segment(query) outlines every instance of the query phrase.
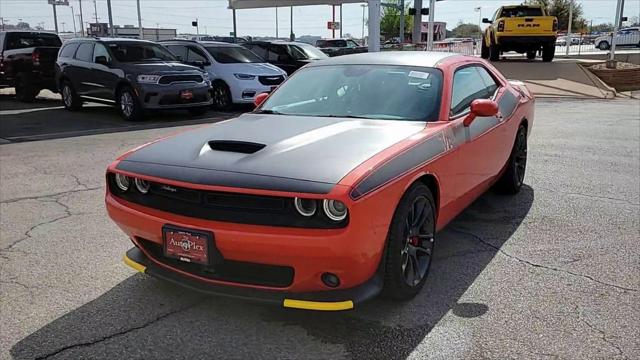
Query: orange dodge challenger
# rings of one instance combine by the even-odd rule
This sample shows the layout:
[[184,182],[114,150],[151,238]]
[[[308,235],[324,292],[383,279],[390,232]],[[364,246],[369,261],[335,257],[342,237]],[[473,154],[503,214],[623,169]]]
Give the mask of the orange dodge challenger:
[[143,273],[209,293],[275,302],[285,307],[320,310],[345,310],[380,293],[393,299],[409,299],[418,293],[427,279],[437,232],[491,186],[505,193],[517,193],[523,182],[527,157],[527,139],[533,123],[534,99],[523,83],[506,79],[492,66],[482,59],[447,53],[413,52],[385,52],[341,56],[306,65],[270,94],[259,94],[255,110],[233,119],[192,129],[142,146],[122,155],[107,168],[106,204],[109,215],[136,245],[123,257],[126,264]]

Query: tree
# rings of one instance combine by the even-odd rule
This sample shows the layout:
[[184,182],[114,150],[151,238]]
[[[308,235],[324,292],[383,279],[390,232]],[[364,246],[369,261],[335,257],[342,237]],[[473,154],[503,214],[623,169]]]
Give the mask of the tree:
[[568,27],[570,7],[572,7],[572,32],[581,31],[585,31],[587,27],[587,23],[583,16],[583,12],[582,5],[575,0],[529,0],[525,3],[539,5],[544,7],[549,15],[554,16],[558,19],[558,31],[566,31]]
[[465,23],[459,21],[456,27],[452,31],[452,37],[463,37],[470,38],[468,37],[478,38],[481,36],[481,32],[480,28],[477,24]]
[[30,25],[28,23],[24,22],[19,22],[16,24],[16,28],[21,29],[30,29]]
[[[381,16],[380,29],[381,34],[387,38],[399,37],[400,32],[399,28],[400,26],[400,10],[396,7],[382,7],[382,12]],[[405,34],[407,30],[412,28],[413,20],[413,16],[408,15],[408,10],[410,6],[409,2],[405,0]],[[390,1],[385,1],[385,3],[399,6],[400,0],[388,0]]]
[[613,31],[614,27],[615,26],[611,23],[604,23],[600,24],[594,25],[593,26],[591,29],[592,32],[608,33]]

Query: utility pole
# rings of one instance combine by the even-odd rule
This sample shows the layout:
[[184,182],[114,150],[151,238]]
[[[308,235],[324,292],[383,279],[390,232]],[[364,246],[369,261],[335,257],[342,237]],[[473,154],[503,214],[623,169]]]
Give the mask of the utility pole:
[[79,17],[81,33],[81,36],[84,37],[84,26],[83,17],[82,4],[82,0],[78,0],[79,4]]
[[567,33],[566,38],[566,49],[565,54],[568,55],[570,50],[572,34],[571,33],[572,26],[573,6],[573,1],[569,1],[569,16]]
[[333,24],[332,29],[332,38],[335,39],[335,5],[332,5],[332,22]]
[[365,25],[365,10],[366,6],[365,4],[361,4],[362,10],[362,44],[364,47],[365,39],[364,33]]
[[139,31],[139,38],[143,40],[144,36],[141,19],[141,15],[140,0],[137,0],[137,15]]
[[77,31],[76,27],[75,16],[73,6],[70,6],[72,14],[72,18],[74,34],[74,37],[77,37]]
[[278,29],[278,7],[275,7],[275,34],[276,40],[279,36]]
[[95,23],[98,24],[98,17],[97,8],[97,4],[96,0],[93,0],[94,6]]
[[[196,26],[197,34],[199,37],[199,21],[197,17],[196,19]],[[158,27],[159,29],[159,26]]]
[[2,31],[6,30],[5,29],[4,18],[0,17],[0,22],[2,26]]
[[108,17],[109,23],[110,33],[111,37],[114,37],[114,30],[112,18],[111,0],[107,0],[108,13]]
[[295,35],[293,29],[293,6],[291,6],[290,9],[290,41],[295,41]]
[[54,19],[55,31],[57,35],[58,32],[58,28],[57,15],[56,6],[55,2],[53,3],[52,3]]
[[404,43],[405,23],[405,17],[404,13],[405,5],[404,0],[400,0],[399,7],[400,5],[399,11],[400,9],[399,29],[399,41],[401,45]]
[[237,43],[237,35],[236,18],[236,10],[235,7],[232,11],[233,19],[233,35],[234,43]]
[[616,15],[612,37],[609,59],[606,64],[607,68],[616,68],[617,65],[615,59],[616,38],[619,30],[622,19],[623,8],[624,0],[617,0]]
[[431,51],[433,48],[434,23],[435,4],[436,0],[430,0],[429,13],[429,24],[428,33],[427,50]]
[[[342,4],[340,4],[339,8],[340,12],[340,16],[339,21],[340,27],[339,32],[340,38],[343,38],[343,27],[342,20],[343,22],[342,13]],[[405,0],[401,0],[403,1]]]
[[421,42],[422,36],[421,37],[422,32],[422,28],[421,24],[422,20],[422,16],[421,12],[422,6],[422,0],[414,0],[414,7],[416,11],[416,15],[414,16],[412,36],[412,40],[413,44],[417,44]]

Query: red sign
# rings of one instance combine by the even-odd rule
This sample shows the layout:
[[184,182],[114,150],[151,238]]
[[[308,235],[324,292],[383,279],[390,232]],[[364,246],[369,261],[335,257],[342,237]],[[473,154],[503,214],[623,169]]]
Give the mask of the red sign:
[[327,29],[332,30],[339,30],[340,28],[340,22],[336,22],[328,21],[327,24]]
[[186,262],[203,264],[208,265],[208,237],[202,234],[197,234],[182,230],[168,229],[164,229],[165,255]]

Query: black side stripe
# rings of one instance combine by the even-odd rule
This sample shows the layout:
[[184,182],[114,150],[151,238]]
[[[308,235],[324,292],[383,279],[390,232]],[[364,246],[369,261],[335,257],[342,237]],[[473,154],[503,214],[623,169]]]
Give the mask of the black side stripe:
[[414,146],[398,156],[389,161],[376,170],[357,185],[350,193],[350,197],[355,200],[373,191],[400,175],[430,160],[445,151],[445,145],[441,134],[437,134]]
[[[350,197],[355,200],[375,190],[395,178],[422,164],[426,163],[440,154],[447,150],[447,146],[444,142],[441,133],[440,133],[416,145],[404,153],[392,159],[370,174],[355,187],[350,193]],[[467,129],[461,126],[452,129],[452,137],[449,147],[458,147],[465,143],[466,139],[472,140],[490,130],[499,124],[500,121],[497,117],[477,117]],[[510,91],[506,89],[498,101],[500,112],[505,120],[513,114],[519,102],[519,98]]]

